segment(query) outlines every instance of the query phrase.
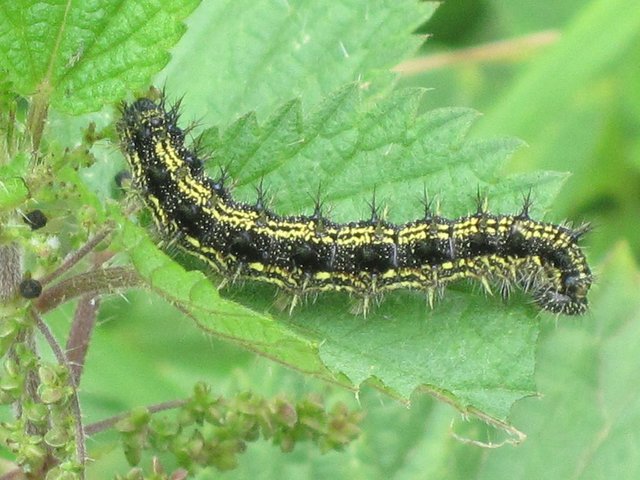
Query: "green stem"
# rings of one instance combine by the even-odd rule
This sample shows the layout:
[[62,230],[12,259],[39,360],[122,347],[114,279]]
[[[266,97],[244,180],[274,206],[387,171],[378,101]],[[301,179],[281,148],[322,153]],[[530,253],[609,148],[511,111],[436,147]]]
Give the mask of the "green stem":
[[[129,411],[88,425],[85,428],[85,434],[88,435],[96,434],[114,426],[117,422],[129,416]],[[162,411],[183,407],[187,402],[186,398],[181,400],[176,400],[164,402],[146,407],[149,413],[156,413]]]
[[48,113],[50,95],[52,90],[51,85],[45,81],[39,85],[39,90],[32,98],[32,102],[28,118],[28,130],[30,134],[32,145],[32,158],[37,160],[40,144]]
[[90,252],[103,240],[110,234],[113,228],[112,225],[107,225],[95,234],[86,244],[69,256],[66,259],[55,271],[40,279],[40,283],[44,286],[70,269]]

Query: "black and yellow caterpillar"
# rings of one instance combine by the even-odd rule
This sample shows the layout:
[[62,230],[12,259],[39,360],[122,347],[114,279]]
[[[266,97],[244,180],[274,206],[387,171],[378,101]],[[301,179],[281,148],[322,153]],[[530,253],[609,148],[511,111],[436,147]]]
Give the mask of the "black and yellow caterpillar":
[[202,160],[194,150],[185,146],[185,131],[177,125],[179,114],[176,106],[167,108],[163,99],[158,101],[142,98],[122,106],[122,118],[118,125],[122,146],[131,168],[135,186],[141,191],[161,231],[176,240],[180,247],[205,261],[226,278],[244,278],[267,282],[293,294],[292,307],[300,296],[323,291],[343,291],[362,297],[365,311],[370,300],[394,289],[413,289],[426,291],[430,304],[452,282],[464,279],[478,280],[486,289],[496,284],[505,296],[514,285],[529,291],[541,309],[568,315],[583,314],[587,309],[587,295],[593,277],[578,241],[586,230],[537,221],[530,218],[528,200],[520,213],[512,215],[491,214],[481,207],[476,214],[450,220],[427,211],[423,219],[397,225],[380,219],[374,207],[371,219],[347,223],[335,223],[324,217],[318,204],[312,215],[281,216],[266,208],[261,197],[254,206],[233,200],[224,175],[217,179],[210,178],[204,173]]

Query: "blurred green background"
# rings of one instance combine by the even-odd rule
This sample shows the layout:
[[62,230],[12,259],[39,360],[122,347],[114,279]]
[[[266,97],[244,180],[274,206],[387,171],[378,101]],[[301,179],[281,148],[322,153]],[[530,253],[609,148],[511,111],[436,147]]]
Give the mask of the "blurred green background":
[[[361,438],[344,452],[321,455],[313,445],[300,444],[290,456],[263,442],[250,445],[237,470],[228,473],[202,472],[198,478],[454,478],[552,478],[640,478],[640,388],[637,381],[640,356],[640,304],[636,263],[640,250],[640,29],[640,9],[633,0],[539,2],[494,0],[449,0],[420,31],[432,35],[420,52],[421,60],[401,66],[400,86],[419,86],[431,89],[424,98],[424,110],[450,105],[472,107],[484,113],[472,134],[481,137],[513,135],[529,143],[511,159],[504,173],[544,169],[573,172],[548,216],[555,220],[591,221],[596,228],[585,241],[598,280],[592,296],[594,307],[587,317],[542,323],[537,374],[538,388],[545,396],[521,400],[513,411],[512,423],[529,436],[525,444],[491,450],[464,443],[452,435],[499,443],[501,436],[479,422],[465,421],[455,410],[416,392],[410,409],[366,386],[357,396],[311,379],[201,334],[187,318],[177,319],[174,311],[142,293],[130,296],[131,306],[118,298],[105,300],[100,316],[100,327],[89,352],[82,388],[87,424],[135,406],[183,397],[197,380],[207,380],[222,395],[245,389],[268,395],[282,392],[293,397],[312,391],[323,392],[329,404],[338,399],[368,411]],[[96,462],[90,469],[88,478],[104,478],[105,472],[126,471],[124,458],[107,433],[88,445]],[[109,322],[125,309],[135,322]]]

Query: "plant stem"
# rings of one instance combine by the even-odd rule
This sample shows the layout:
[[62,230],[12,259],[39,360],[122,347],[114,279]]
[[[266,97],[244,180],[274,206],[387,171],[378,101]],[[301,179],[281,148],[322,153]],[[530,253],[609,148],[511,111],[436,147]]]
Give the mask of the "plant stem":
[[64,352],[46,323],[42,319],[35,310],[31,309],[31,315],[37,327],[44,337],[51,348],[59,363],[65,367],[69,373],[69,383],[72,389],[71,401],[70,403],[75,419],[76,454],[77,460],[82,467],[81,478],[84,478],[84,469],[86,462],[86,454],[85,435],[82,423],[82,415],[77,391],[77,387],[70,364]]
[[40,280],[40,282],[43,286],[49,283],[56,278],[60,276],[70,269],[92,250],[103,240],[110,234],[113,228],[111,225],[107,225],[96,233],[85,245],[83,245],[80,249],[69,255],[61,265],[54,271]]
[[5,473],[1,476],[0,475],[0,480],[22,480],[26,478],[26,477],[23,471],[20,467],[17,467]]
[[51,85],[45,80],[39,86],[37,92],[33,95],[27,123],[28,128],[31,138],[32,158],[37,160],[40,144],[48,113],[49,100],[52,89]]
[[500,61],[518,59],[538,50],[542,47],[552,44],[558,40],[560,34],[555,30],[548,30],[516,38],[499,41],[443,53],[423,56],[408,60],[396,66],[393,70],[403,75],[414,75],[441,68],[458,65],[468,65],[474,62]]
[[71,373],[77,386],[79,384],[89,343],[93,329],[95,325],[97,313],[100,303],[100,298],[92,295],[84,295],[78,303],[65,349],[67,358],[71,367]]
[[71,277],[58,283],[44,291],[34,304],[40,313],[45,313],[53,309],[59,305],[78,296],[87,295],[93,296],[106,293],[112,293],[118,290],[141,285],[142,281],[133,269],[122,267],[111,267],[98,269]]
[[[130,413],[122,413],[94,423],[87,425],[84,430],[86,435],[90,435],[98,433],[107,429],[115,425],[119,421],[127,417]],[[162,411],[179,408],[185,405],[187,401],[185,398],[180,400],[176,400],[164,402],[146,407],[150,413],[156,413]]]
[[16,243],[11,243],[7,245],[0,245],[0,301],[5,301],[14,296],[22,277],[22,266],[21,262],[22,256],[20,246]]

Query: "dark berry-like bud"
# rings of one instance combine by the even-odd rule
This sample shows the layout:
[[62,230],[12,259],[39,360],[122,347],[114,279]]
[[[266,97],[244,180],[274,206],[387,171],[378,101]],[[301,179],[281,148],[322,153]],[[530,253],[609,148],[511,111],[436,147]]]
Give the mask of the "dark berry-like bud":
[[19,288],[20,293],[23,298],[31,299],[39,297],[42,291],[42,285],[39,281],[32,279],[25,279],[20,283]]
[[47,218],[44,213],[40,209],[36,209],[24,215],[23,219],[26,224],[30,226],[32,230],[37,230],[43,227],[47,224]]

